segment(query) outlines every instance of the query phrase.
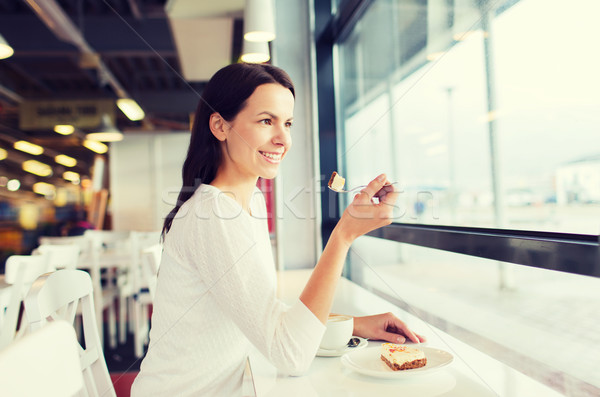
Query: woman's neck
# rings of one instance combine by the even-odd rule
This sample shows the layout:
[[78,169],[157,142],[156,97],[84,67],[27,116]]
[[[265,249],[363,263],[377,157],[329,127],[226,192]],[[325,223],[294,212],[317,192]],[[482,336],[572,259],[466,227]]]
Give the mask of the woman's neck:
[[243,179],[239,178],[235,180],[217,175],[210,185],[216,187],[239,203],[244,210],[251,214],[250,207],[250,202],[257,182],[257,178],[245,178]]

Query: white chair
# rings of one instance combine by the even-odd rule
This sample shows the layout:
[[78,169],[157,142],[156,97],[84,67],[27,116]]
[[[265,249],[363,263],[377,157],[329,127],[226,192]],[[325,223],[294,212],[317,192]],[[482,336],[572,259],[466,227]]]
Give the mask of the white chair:
[[0,351],[0,388],[2,396],[21,397],[39,396],[52,397],[63,397],[76,395],[83,390],[84,385],[78,350],[78,344],[73,328],[67,323],[63,321],[56,321],[11,343],[8,347]]
[[101,234],[87,234],[82,236],[57,237],[43,236],[39,238],[40,248],[43,246],[55,246],[76,245],[80,247],[80,253],[76,267],[79,269],[84,269],[90,272],[94,288],[94,293],[95,311],[99,328],[101,341],[103,341],[103,311],[107,310],[108,318],[109,345],[112,349],[117,347],[117,325],[115,305],[118,295],[118,291],[115,285],[115,281],[109,277],[102,286],[101,259],[103,248],[103,241],[95,236],[99,236]]
[[137,287],[137,292],[133,298],[133,317],[134,323],[133,327],[134,341],[134,352],[136,357],[142,357],[144,352],[144,347],[149,341],[150,319],[150,307],[154,299],[158,272],[162,254],[162,245],[157,243],[142,250],[140,269],[141,277]]
[[25,308],[30,324],[30,331],[42,328],[47,322],[64,320],[72,325],[80,303],[81,306],[85,349],[79,345],[79,354],[85,386],[83,395],[94,396],[116,396],[106,364],[96,322],[92,281],[88,273],[80,270],[63,269],[58,271],[40,276],[33,284],[25,300]]
[[[114,299],[119,303],[119,331],[121,343],[124,343],[126,338],[125,332],[126,310],[123,306],[121,296],[121,275],[125,269],[128,269],[132,260],[131,255],[130,232],[126,231],[100,230],[86,230],[84,236],[92,240],[94,246],[102,252],[109,251],[115,263],[103,263],[102,266],[109,270],[107,278],[105,280],[105,285],[109,285],[114,294]],[[111,347],[116,347],[116,335],[117,331],[115,326],[114,335],[111,327]],[[117,267],[116,273],[112,270]]]
[[[160,238],[160,232],[147,232],[131,231],[129,240],[130,258],[128,267],[121,270],[118,279],[117,284],[119,288],[120,338],[121,343],[124,343],[127,335],[126,330],[126,324],[129,323],[129,329],[134,335],[135,340],[141,339],[139,335],[140,331],[138,327],[140,325],[138,308],[136,308],[136,297],[143,285],[145,286],[142,273],[142,258],[143,250],[159,242]],[[141,352],[136,347],[136,355]],[[129,312],[129,322],[127,322],[127,315]],[[135,342],[134,346],[139,345]]]
[[18,321],[22,302],[30,286],[38,276],[54,269],[49,266],[48,261],[48,257],[44,255],[13,255],[8,258],[6,262],[5,273],[2,281],[0,281],[0,349],[7,346],[15,337],[19,328]]
[[33,252],[49,256],[48,257],[50,267],[57,269],[77,269],[80,255],[82,249],[80,244],[66,244],[62,245],[52,244],[42,244],[36,248]]

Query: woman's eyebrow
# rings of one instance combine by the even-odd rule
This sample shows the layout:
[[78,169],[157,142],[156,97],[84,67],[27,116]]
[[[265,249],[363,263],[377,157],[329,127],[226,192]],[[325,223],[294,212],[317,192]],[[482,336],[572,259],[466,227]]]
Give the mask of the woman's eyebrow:
[[[270,116],[270,117],[275,119],[279,119],[279,117],[272,113],[268,111],[263,111],[259,113],[258,112],[257,116],[263,115],[264,114]],[[293,117],[291,117],[286,120],[287,121],[292,121],[293,119]]]

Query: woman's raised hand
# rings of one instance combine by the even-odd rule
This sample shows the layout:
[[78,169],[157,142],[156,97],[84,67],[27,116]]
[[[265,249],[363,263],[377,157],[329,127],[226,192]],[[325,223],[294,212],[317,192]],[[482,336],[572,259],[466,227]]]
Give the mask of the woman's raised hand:
[[380,227],[388,225],[392,222],[393,210],[399,194],[395,191],[393,186],[389,184],[385,174],[381,174],[371,182],[355,196],[352,202],[345,210],[337,226],[340,232],[350,244],[356,238]]

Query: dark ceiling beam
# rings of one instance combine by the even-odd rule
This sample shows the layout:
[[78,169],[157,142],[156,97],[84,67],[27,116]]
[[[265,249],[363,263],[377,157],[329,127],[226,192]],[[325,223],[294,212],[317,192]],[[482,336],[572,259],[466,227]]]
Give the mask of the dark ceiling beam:
[[149,83],[149,90],[160,90],[164,88],[160,84],[159,77],[156,75],[159,74],[155,70],[152,63],[152,59],[146,57],[144,58],[140,58],[140,60],[144,66],[145,69],[142,74],[147,80]]
[[173,72],[170,68],[165,59],[161,59],[159,63],[158,61],[157,68],[157,70],[163,74],[163,78],[165,86],[167,90],[170,90],[174,88],[171,75],[173,74]]
[[[102,11],[102,6],[98,3],[102,3],[92,0],[80,0],[80,3],[83,2],[84,10],[84,12],[93,13],[97,14],[98,13]],[[84,4],[87,3],[87,6]],[[86,10],[85,6],[86,7],[88,8]]]
[[134,99],[139,102],[142,107],[146,112],[153,113],[187,113],[194,112],[199,100],[199,96],[191,90],[179,91],[164,91],[139,91],[135,92]]
[[129,91],[134,90],[136,86],[132,86],[132,85],[128,79],[130,75],[125,69],[124,71],[123,65],[118,59],[112,57],[104,58],[106,62],[107,67],[115,74],[116,78],[124,84]]
[[[138,20],[130,17],[123,19],[114,15],[104,16],[84,16],[84,36],[86,41],[95,51],[102,53],[134,51],[141,52],[163,52],[174,53],[176,50],[168,23],[166,19],[148,19]],[[15,50],[15,56],[21,51],[25,53],[29,52],[78,51],[74,46],[60,40],[34,15],[0,15],[0,26],[2,26],[2,34]]]

